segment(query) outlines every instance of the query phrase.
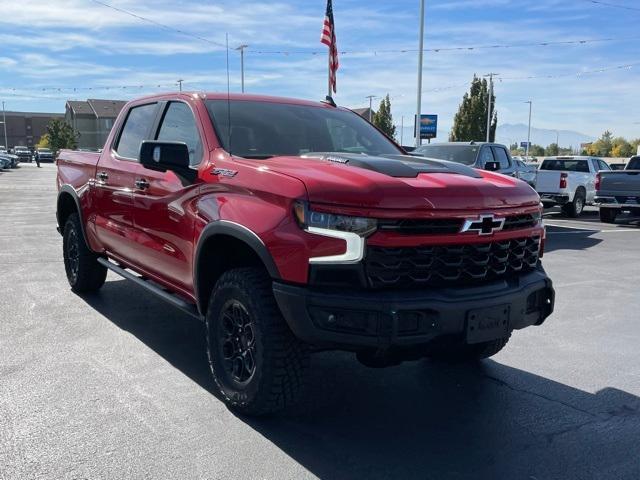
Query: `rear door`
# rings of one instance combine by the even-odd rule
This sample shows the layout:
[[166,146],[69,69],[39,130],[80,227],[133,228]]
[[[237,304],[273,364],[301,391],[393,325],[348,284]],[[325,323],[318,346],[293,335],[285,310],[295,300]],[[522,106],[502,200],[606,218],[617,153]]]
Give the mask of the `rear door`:
[[96,169],[96,177],[94,182],[96,207],[95,227],[98,240],[107,251],[128,262],[134,262],[136,258],[136,238],[133,220],[133,196],[134,174],[132,167],[136,165],[141,142],[150,136],[156,117],[158,105],[156,102],[135,106],[130,109],[111,149],[103,151]]
[[[194,207],[193,202],[199,188],[197,183],[191,184],[180,178],[173,172],[158,172],[146,169],[140,164],[136,164],[133,182],[134,216],[135,226],[139,236],[140,249],[137,261],[145,271],[163,280],[167,281],[187,294],[192,290],[193,281],[192,272],[194,216],[189,214]],[[204,158],[204,133],[196,118],[195,106],[183,101],[172,101],[161,104],[162,116],[153,137],[159,141],[184,142],[188,146],[192,168],[197,168]]]
[[500,163],[499,173],[516,177],[517,175],[517,170],[514,164],[511,160],[508,153],[504,147],[500,146],[493,146],[491,147],[496,162]]

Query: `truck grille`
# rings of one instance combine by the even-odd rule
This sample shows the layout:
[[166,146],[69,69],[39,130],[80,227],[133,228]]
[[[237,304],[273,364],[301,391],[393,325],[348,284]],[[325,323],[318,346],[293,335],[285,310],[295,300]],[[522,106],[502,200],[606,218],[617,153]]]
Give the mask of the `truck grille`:
[[[459,233],[464,223],[464,219],[458,218],[449,218],[447,219],[422,219],[378,220],[378,228],[383,231],[389,231],[405,235],[419,235],[454,234]],[[539,217],[532,214],[506,216],[503,230],[514,230],[534,227],[539,221]]]
[[372,246],[368,247],[364,262],[365,274],[371,288],[412,288],[424,286],[449,286],[479,283],[509,276],[519,272],[534,269],[538,263],[540,238],[536,237],[530,237],[476,244],[409,247],[396,248]]

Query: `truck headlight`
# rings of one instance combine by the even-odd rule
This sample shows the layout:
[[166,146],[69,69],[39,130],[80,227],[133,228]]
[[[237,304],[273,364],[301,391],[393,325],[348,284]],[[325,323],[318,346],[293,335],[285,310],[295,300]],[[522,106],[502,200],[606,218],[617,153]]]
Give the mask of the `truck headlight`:
[[297,202],[294,206],[294,214],[301,228],[311,234],[344,240],[345,244],[345,253],[309,258],[309,264],[352,264],[360,262],[364,256],[366,237],[376,231],[377,225],[376,219],[310,211],[307,203]]
[[377,220],[372,218],[360,217],[343,215],[312,211],[307,204],[300,202],[296,202],[294,209],[295,216],[300,226],[304,229],[314,228],[354,233],[362,237],[366,237],[375,232],[377,228]]

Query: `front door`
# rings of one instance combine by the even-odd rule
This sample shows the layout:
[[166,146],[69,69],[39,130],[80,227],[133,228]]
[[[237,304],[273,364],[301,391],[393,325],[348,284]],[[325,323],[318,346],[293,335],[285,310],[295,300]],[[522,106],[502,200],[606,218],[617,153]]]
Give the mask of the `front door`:
[[133,213],[133,195],[134,173],[131,167],[136,165],[140,144],[144,139],[148,139],[156,116],[157,102],[131,108],[111,151],[104,152],[97,167],[94,184],[96,207],[93,211],[97,212],[93,220],[97,239],[106,250],[115,256],[129,262],[136,258],[136,245]]
[[[193,239],[194,229],[194,215],[190,213],[199,188],[198,184],[191,184],[180,178],[173,172],[158,172],[149,170],[138,164],[135,169],[134,190],[134,220],[140,246],[138,261],[148,273],[165,280],[187,293],[193,290],[192,262],[194,251]],[[188,146],[192,167],[197,168],[203,158],[204,152],[202,138],[190,104],[180,101],[173,101],[163,105],[164,110],[156,136],[156,140],[184,142]]]

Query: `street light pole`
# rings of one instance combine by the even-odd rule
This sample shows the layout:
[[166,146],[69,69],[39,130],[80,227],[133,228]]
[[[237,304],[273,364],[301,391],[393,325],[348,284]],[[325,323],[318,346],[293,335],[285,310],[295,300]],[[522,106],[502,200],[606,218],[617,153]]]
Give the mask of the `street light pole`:
[[560,155],[559,148],[559,131],[556,131],[556,144],[557,154]]
[[2,101],[3,121],[4,137],[5,149],[9,150],[7,134],[6,120],[5,109],[5,103],[6,102]]
[[179,86],[179,91],[182,92],[182,84],[184,80],[182,79],[178,79],[177,82]]
[[400,140],[400,144],[402,147],[403,143],[404,123],[404,117],[402,114],[401,119],[401,123]]
[[234,50],[240,51],[241,61],[241,92],[243,93],[245,92],[244,75],[244,49],[248,47],[248,45],[247,44],[243,44],[239,46]]
[[422,85],[423,56],[424,40],[424,16],[425,2],[424,0],[420,0],[420,18],[418,59],[417,94],[417,98],[416,115],[414,124],[415,144],[418,148],[421,144],[420,130]]
[[493,76],[499,75],[495,73],[490,73],[484,76],[489,78],[488,104],[487,115],[487,125],[486,138],[486,142],[490,142],[491,119],[492,117],[492,108],[493,86]]
[[369,99],[369,112],[368,117],[369,122],[372,122],[372,100],[377,97],[373,96],[375,95],[369,95],[369,96],[364,97]]
[[527,143],[525,153],[525,157],[529,157],[528,156],[530,144],[531,126],[532,101],[527,101],[523,103],[528,103],[529,105],[529,113],[528,128],[528,132]]

